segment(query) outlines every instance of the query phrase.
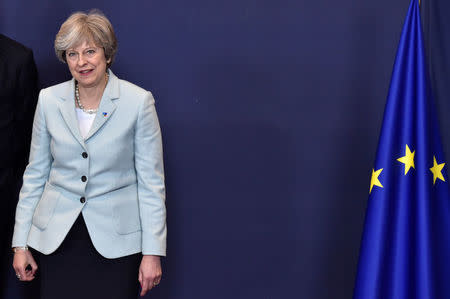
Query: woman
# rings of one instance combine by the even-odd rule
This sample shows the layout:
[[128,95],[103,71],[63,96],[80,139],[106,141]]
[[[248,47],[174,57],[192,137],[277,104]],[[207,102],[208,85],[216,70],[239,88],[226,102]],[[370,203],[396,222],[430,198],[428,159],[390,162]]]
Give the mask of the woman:
[[67,64],[74,79],[45,89],[40,92],[34,120],[29,163],[25,171],[17,209],[12,246],[15,252],[13,266],[19,279],[27,282],[34,278],[38,267],[28,246],[40,257],[41,298],[135,298],[141,283],[141,296],[160,282],[161,276],[160,256],[164,256],[166,248],[165,195],[161,134],[151,93],[126,81],[118,79],[109,68],[113,62],[117,48],[117,41],[111,24],[104,15],[96,11],[88,13],[74,13],[63,23],[55,39],[55,50],[59,59]]

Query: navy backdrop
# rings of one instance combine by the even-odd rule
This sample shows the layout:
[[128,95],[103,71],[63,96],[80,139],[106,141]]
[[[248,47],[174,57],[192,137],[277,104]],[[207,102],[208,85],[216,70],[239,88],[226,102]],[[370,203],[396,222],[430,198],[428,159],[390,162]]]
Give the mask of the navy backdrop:
[[[299,0],[240,0],[218,1],[204,0],[100,1],[94,0],[62,1],[2,0],[0,4],[0,31],[33,49],[40,74],[41,86],[45,87],[69,79],[67,67],[57,61],[53,51],[53,40],[61,23],[74,11],[98,7],[109,17],[115,28],[119,42],[119,53],[112,69],[120,77],[154,92],[163,133],[167,184],[168,230],[168,256],[164,261],[164,276],[161,285],[146,298],[279,298],[346,299],[351,297],[367,198],[369,178],[375,154],[388,85],[400,32],[409,1]],[[9,287],[15,295],[21,289],[13,279]]]
[[447,116],[450,114],[450,85],[447,83],[450,75],[450,19],[449,15],[450,9],[450,2],[443,0],[428,0],[423,2],[422,8],[424,29],[428,59],[428,63],[433,91],[437,104],[441,126],[442,142],[448,158],[450,151],[450,117]]

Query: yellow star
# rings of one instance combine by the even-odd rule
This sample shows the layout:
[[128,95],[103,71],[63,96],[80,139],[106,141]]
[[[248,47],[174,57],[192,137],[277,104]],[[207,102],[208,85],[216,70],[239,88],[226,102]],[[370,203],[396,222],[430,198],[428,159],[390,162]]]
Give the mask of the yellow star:
[[405,156],[402,157],[397,159],[397,161],[398,161],[405,164],[405,175],[406,175],[411,167],[415,168],[414,161],[415,151],[411,152],[408,146],[409,145],[406,145]]
[[429,169],[433,174],[433,184],[434,186],[437,178],[445,182],[445,180],[442,174],[442,170],[445,165],[445,163],[437,164],[437,162],[435,156],[433,156],[434,161],[433,162],[433,167]]
[[372,170],[372,175],[370,185],[370,189],[369,194],[371,193],[373,186],[377,186],[383,188],[383,186],[380,182],[378,178],[383,169],[383,168],[376,171]]

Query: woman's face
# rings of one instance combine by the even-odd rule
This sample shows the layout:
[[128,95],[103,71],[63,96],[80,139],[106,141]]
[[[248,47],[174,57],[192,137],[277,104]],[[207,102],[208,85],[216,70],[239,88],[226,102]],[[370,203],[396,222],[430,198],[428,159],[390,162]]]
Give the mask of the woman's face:
[[95,45],[91,42],[84,41],[83,43],[73,48],[68,49],[66,52],[66,60],[70,71],[72,75],[78,83],[80,87],[87,88],[101,86],[105,81],[105,75],[107,64],[103,48]]

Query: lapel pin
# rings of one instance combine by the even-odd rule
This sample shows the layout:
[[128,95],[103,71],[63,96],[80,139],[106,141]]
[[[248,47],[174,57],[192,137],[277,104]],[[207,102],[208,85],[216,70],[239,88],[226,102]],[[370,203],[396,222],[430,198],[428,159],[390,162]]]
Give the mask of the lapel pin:
[[102,113],[104,117],[107,117],[107,114],[108,113],[104,112]]

